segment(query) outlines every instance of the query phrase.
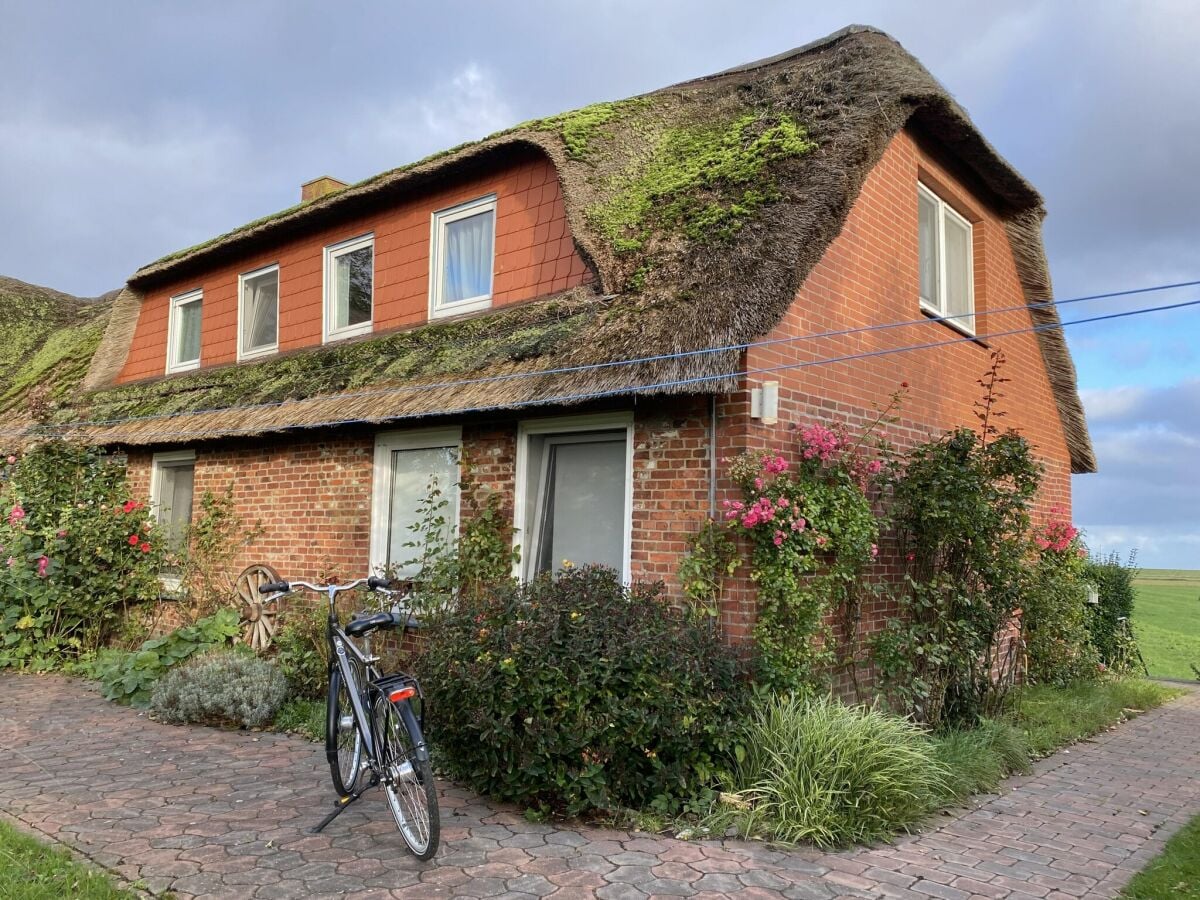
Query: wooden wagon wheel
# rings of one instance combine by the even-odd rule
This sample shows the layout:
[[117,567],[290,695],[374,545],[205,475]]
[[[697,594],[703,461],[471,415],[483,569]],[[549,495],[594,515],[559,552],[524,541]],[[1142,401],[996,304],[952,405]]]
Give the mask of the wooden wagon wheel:
[[241,630],[240,640],[256,652],[262,652],[269,647],[275,635],[279,610],[277,602],[264,605],[258,589],[260,585],[281,580],[279,574],[267,564],[253,564],[242,571],[235,583],[237,598],[241,604]]

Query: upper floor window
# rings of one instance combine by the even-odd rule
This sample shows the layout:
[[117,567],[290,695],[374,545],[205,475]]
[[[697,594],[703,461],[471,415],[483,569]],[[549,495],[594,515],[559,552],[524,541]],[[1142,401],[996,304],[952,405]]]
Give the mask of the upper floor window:
[[433,214],[431,241],[431,284],[430,317],[455,315],[488,308],[491,304],[494,262],[496,201],[495,195],[490,195]]
[[166,370],[168,374],[191,370],[199,367],[201,350],[201,319],[203,294],[202,290],[195,290],[171,298],[168,325]]
[[271,265],[239,276],[239,334],[238,359],[248,359],[272,353],[278,349],[278,317],[279,269],[277,265]]
[[325,341],[369,333],[372,328],[374,249],[374,237],[370,234],[325,248],[324,273],[324,337]]
[[920,297],[921,306],[938,316],[947,318],[952,325],[972,334],[975,328],[973,279],[972,224],[924,185],[918,185]]

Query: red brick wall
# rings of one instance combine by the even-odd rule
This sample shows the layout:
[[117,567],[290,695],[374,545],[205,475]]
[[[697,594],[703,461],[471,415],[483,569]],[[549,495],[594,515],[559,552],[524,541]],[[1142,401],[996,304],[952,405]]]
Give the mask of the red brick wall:
[[219,267],[206,274],[161,286],[145,296],[128,358],[118,379],[121,383],[165,374],[169,298],[186,291],[203,288],[201,363],[205,367],[234,363],[237,351],[238,275],[276,262],[280,266],[279,349],[283,352],[322,343],[323,251],[326,246],[373,231],[375,238],[374,332],[412,327],[428,320],[430,218],[433,212],[494,192],[497,196],[494,306],[502,306],[557,292],[591,279],[593,274],[577,251],[568,228],[558,178],[551,161],[538,154],[500,166],[485,175],[450,182],[406,202],[317,231]]

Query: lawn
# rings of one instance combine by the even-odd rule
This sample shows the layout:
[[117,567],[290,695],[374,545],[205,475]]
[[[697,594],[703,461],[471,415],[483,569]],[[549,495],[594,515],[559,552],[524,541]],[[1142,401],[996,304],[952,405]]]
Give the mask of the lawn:
[[64,850],[49,847],[17,830],[0,819],[0,897],[11,900],[131,900],[137,895],[116,887],[107,875],[77,862]]
[[1144,870],[1138,874],[1120,895],[1123,900],[1200,900],[1200,815],[1172,837],[1160,855],[1150,862]]
[[1197,679],[1190,664],[1200,665],[1200,570],[1162,570],[1148,569],[1140,571],[1135,582],[1137,597],[1132,620],[1144,658],[1152,676],[1188,680]]

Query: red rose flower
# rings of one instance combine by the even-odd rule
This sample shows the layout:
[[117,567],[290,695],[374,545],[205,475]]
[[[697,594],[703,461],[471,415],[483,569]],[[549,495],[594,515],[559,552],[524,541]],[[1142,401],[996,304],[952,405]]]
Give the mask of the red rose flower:
[[137,534],[131,534],[128,539],[128,543],[132,546],[136,546],[139,542],[140,538]]
[[149,553],[152,547],[147,543],[142,543],[140,548],[143,553]]

